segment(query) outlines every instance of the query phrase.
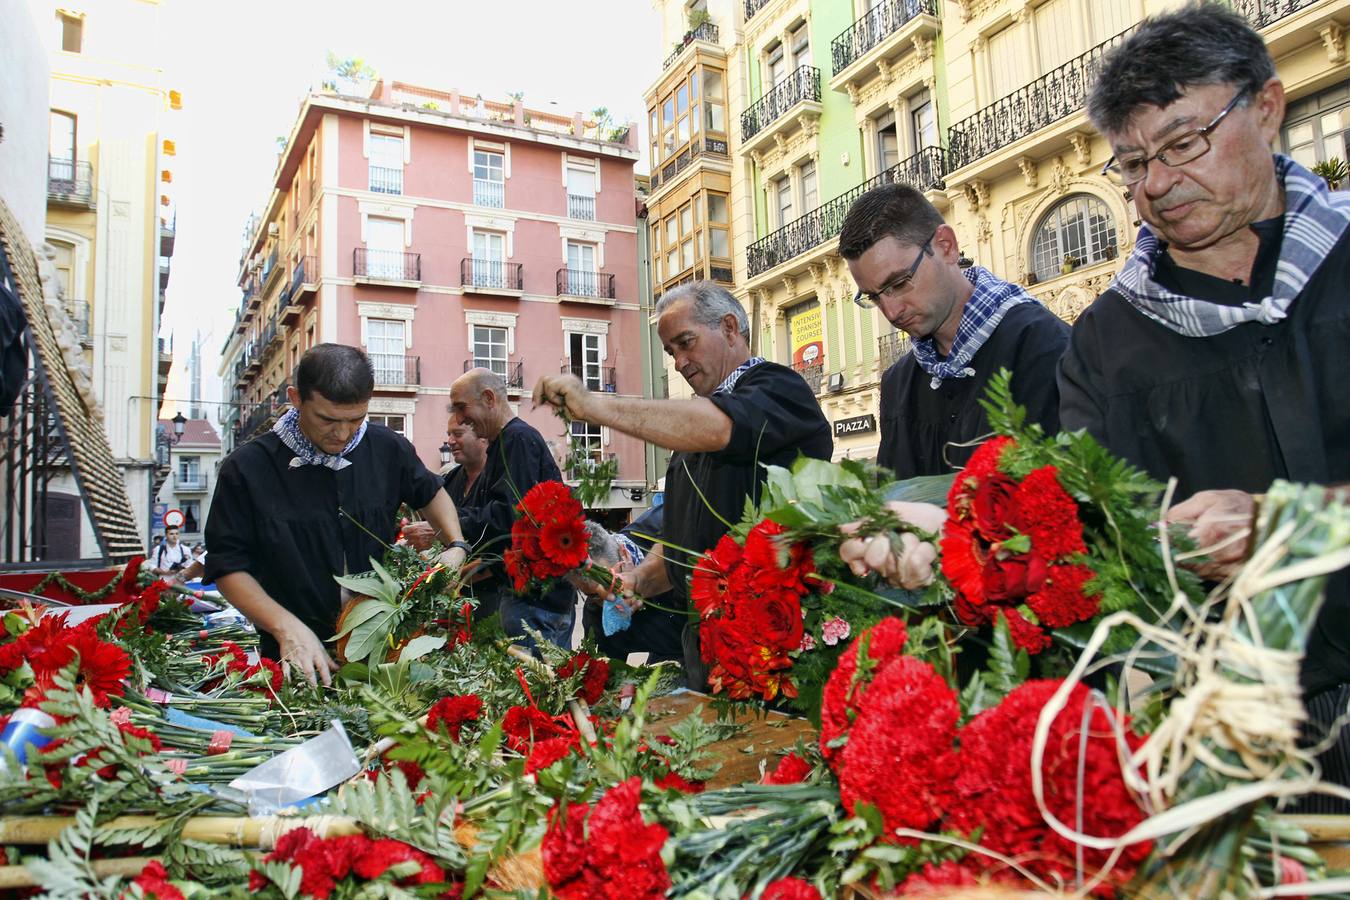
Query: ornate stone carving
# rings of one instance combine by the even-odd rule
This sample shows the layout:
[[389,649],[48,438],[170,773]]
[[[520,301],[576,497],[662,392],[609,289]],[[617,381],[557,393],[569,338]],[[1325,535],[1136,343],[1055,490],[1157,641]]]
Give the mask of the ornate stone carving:
[[798,124],[801,130],[801,134],[808,139],[815,137],[819,132],[819,116],[812,113],[802,113],[798,118]]
[[812,263],[808,265],[808,269],[813,285],[819,288],[827,282],[827,272],[825,266],[820,263]]
[[992,227],[987,215],[979,215],[977,226],[977,242],[985,244],[991,240],[992,234]]
[[774,135],[774,141],[778,151],[781,154],[786,152],[787,148],[787,141],[782,132],[779,132]]
[[972,214],[988,206],[989,198],[988,183],[981,180],[973,180],[964,185],[964,192],[966,201],[970,207]]
[[1073,174],[1069,167],[1064,164],[1062,157],[1057,156],[1052,167],[1051,178],[1052,186],[1056,193],[1062,195],[1068,190],[1069,184]]
[[915,34],[912,38],[912,43],[914,47],[917,61],[926,61],[932,57],[934,44],[933,40],[920,34]]
[[797,292],[796,283],[796,277],[790,275],[786,275],[781,279],[788,297],[789,298],[795,297]]
[[1344,62],[1345,56],[1342,29],[1339,23],[1333,21],[1325,24],[1318,30],[1323,43],[1329,63],[1338,64]]
[[856,108],[859,104],[861,96],[860,91],[857,85],[850,81],[845,86],[851,104]]
[[1083,171],[1091,165],[1091,141],[1089,136],[1080,132],[1071,132],[1067,137],[1074,151],[1078,167]]
[[1038,169],[1037,162],[1029,157],[1024,156],[1018,159],[1018,166],[1024,178],[1026,186],[1033,189],[1037,187],[1038,181]]
[[877,60],[877,67],[880,79],[883,85],[889,85],[893,78],[893,68],[891,63],[883,58]]

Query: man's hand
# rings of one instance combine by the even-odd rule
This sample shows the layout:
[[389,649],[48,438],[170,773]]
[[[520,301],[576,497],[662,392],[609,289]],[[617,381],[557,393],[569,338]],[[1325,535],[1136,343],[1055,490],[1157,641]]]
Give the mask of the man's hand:
[[[840,547],[840,557],[854,574],[860,576],[875,572],[891,585],[909,590],[915,590],[926,586],[933,581],[935,564],[938,558],[937,548],[931,543],[920,541],[913,533],[901,532],[896,546],[888,534],[847,539]],[[886,504],[900,519],[926,531],[940,534],[946,519],[946,510],[931,504],[893,501]],[[840,527],[845,534],[855,533],[862,523],[850,523]]]
[[461,547],[451,547],[442,552],[438,558],[438,562],[443,565],[452,572],[459,570],[467,557],[467,552]]
[[408,545],[419,552],[430,549],[437,535],[435,528],[428,522],[420,521],[408,523],[402,527],[402,536]]
[[1210,490],[1200,492],[1170,509],[1166,517],[1169,522],[1190,524],[1189,535],[1199,551],[1204,551],[1206,558],[1204,562],[1188,566],[1203,578],[1217,580],[1225,578],[1235,573],[1247,558],[1255,503],[1253,495],[1237,490]]
[[602,600],[614,599],[627,608],[630,613],[634,613],[643,607],[643,599],[638,592],[638,585],[639,579],[637,570],[616,573],[612,591],[606,593],[602,596]]
[[279,645],[282,668],[289,676],[291,671],[299,671],[313,686],[320,679],[325,686],[331,685],[331,676],[338,668],[337,663],[330,657],[315,634],[299,620],[292,617],[291,621],[278,628],[273,634]]
[[589,421],[589,416],[593,411],[593,396],[580,379],[572,374],[545,375],[537,382],[533,394],[533,403],[536,408],[545,404],[564,411],[573,418]]

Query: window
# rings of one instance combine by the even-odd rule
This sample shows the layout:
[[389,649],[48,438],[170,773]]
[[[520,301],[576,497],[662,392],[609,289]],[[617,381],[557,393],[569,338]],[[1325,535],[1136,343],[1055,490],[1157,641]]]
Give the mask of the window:
[[790,179],[784,176],[773,183],[773,190],[776,214],[776,225],[781,228],[791,221],[793,212],[791,184]]
[[675,117],[674,110],[674,98],[672,94],[665,99],[662,106],[661,132],[662,136],[662,159],[672,156],[676,146],[674,130]]
[[568,241],[566,246],[567,258],[567,279],[565,287],[567,293],[582,296],[598,296],[598,280],[596,272],[596,257],[594,245]]
[[728,231],[729,225],[728,199],[726,195],[709,192],[707,196],[707,220],[709,231],[709,256],[715,259],[730,259],[730,247]]
[[406,416],[402,415],[384,414],[368,414],[368,421],[372,424],[381,425],[401,435],[406,437]]
[[473,366],[487,368],[505,379],[508,374],[508,329],[504,327],[481,325],[476,324],[471,326],[471,338],[473,357]]
[[925,89],[909,99],[911,135],[911,153],[917,153],[925,148],[937,146],[939,142],[936,115],[929,93]]
[[1019,32],[1020,25],[1011,25],[989,38],[987,48],[989,69],[988,82],[991,93],[986,102],[1005,96],[1028,82],[1026,75],[1028,61]]
[[178,459],[179,464],[178,469],[178,476],[181,481],[196,481],[200,476],[200,457],[196,456],[180,456]]
[[601,426],[595,425],[578,420],[574,420],[571,424],[571,435],[573,456],[583,456],[588,462],[599,463],[603,457],[603,432]]
[[369,277],[396,280],[405,280],[404,231],[404,220],[370,216],[366,222],[367,267],[366,273]]
[[1117,253],[1116,232],[1111,214],[1103,201],[1090,195],[1078,194],[1061,201],[1044,216],[1034,232],[1032,268],[1038,281],[1053,278],[1078,266],[1114,259]]
[[401,194],[403,189],[403,163],[404,157],[403,138],[390,135],[371,133],[369,137],[369,163],[370,191],[391,194]]
[[75,278],[75,250],[72,244],[48,238],[47,242],[55,252],[54,264],[62,294],[68,305],[75,299],[74,291],[76,283]]
[[798,68],[811,65],[811,56],[807,25],[803,23],[790,33],[790,37],[794,68]]
[[[1073,21],[1071,5],[1078,0],[1049,0],[1035,10],[1035,28],[1040,66],[1040,71],[1050,71],[1084,52],[1087,48],[1082,45],[1081,33]],[[1005,92],[1010,91],[1019,85],[1008,85]],[[1098,1],[1084,5],[1091,7]]]
[[568,217],[576,219],[595,220],[596,172],[594,167],[569,164],[566,170]]
[[899,163],[899,143],[894,110],[889,110],[875,120],[877,139],[876,149],[877,159],[877,174]]
[[474,157],[473,186],[473,201],[475,205],[496,208],[504,208],[504,154],[474,149],[473,153]]
[[694,264],[693,208],[693,203],[684,205],[679,211],[681,248],[681,270],[690,269]]
[[472,284],[477,287],[500,288],[514,287],[507,283],[505,260],[505,237],[502,233],[474,230],[473,235],[472,262]]
[[405,372],[405,324],[402,320],[369,318],[366,323],[367,343],[367,351],[373,365],[376,385],[401,385],[407,383]]
[[726,133],[725,115],[724,78],[722,72],[714,69],[704,68],[702,92],[704,111],[704,130],[709,132]]
[[182,533],[199,533],[201,529],[201,509],[199,500],[179,500],[179,506],[184,516]]
[[765,93],[783,81],[787,73],[787,65],[785,61],[784,47],[780,42],[770,49],[768,56],[768,73],[767,84],[764,88]]
[[83,21],[83,16],[62,11],[56,11],[56,24],[61,50],[65,52],[82,53]]
[[1344,84],[1289,104],[1281,137],[1284,151],[1302,165],[1308,168],[1334,158],[1345,160],[1350,157],[1350,86]]
[[818,204],[818,193],[816,167],[814,161],[809,161],[801,165],[799,170],[801,186],[802,208],[804,213],[814,210]]
[[49,127],[49,155],[52,162],[51,177],[74,181],[74,164],[78,157],[76,145],[76,117],[72,114],[54,110],[50,112]]
[[568,360],[571,373],[580,379],[592,391],[612,389],[612,385],[606,386],[602,377],[603,335],[576,332],[567,334],[568,346]]

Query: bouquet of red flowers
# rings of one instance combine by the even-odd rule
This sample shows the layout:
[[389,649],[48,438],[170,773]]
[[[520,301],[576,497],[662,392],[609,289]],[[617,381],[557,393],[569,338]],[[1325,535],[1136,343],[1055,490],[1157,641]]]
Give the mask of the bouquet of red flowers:
[[565,484],[555,481],[537,483],[522,497],[516,508],[519,515],[512,527],[512,545],[503,555],[503,561],[517,593],[521,594],[551,587],[553,581],[583,566],[588,560],[588,536],[582,507]]

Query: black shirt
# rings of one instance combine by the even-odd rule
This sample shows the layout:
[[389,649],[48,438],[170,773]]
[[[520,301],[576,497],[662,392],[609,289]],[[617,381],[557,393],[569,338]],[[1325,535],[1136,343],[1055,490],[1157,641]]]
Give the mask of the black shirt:
[[[1114,290],[1108,290],[1077,320],[1059,374],[1062,425],[1067,429],[1085,428],[1109,448],[1159,479],[1178,478],[1178,500],[1207,489],[1236,489],[1260,494],[1276,479],[1322,484],[1350,482],[1350,406],[1340,394],[1350,379],[1350,235],[1347,231],[1293,302],[1285,319],[1273,325],[1246,322],[1214,337],[1185,337],[1144,316]],[[1309,693],[1350,679],[1350,596],[1343,573],[1328,591],[1328,602],[1310,641],[1302,680]],[[1263,242],[1247,287],[1178,268],[1169,259],[1156,265],[1157,277],[1173,290],[1182,285],[1213,302],[1243,302],[1267,295],[1279,254],[1269,252],[1269,241],[1279,239],[1280,227],[1259,223],[1254,227]]]
[[877,463],[902,478],[949,473],[965,465],[977,446],[970,443],[990,434],[989,418],[978,402],[985,397],[989,379],[1003,367],[1013,372],[1012,387],[1015,400],[1027,408],[1028,421],[1039,423],[1052,435],[1059,430],[1058,393],[1055,377],[1056,365],[1068,342],[1069,326],[1040,304],[1024,303],[1012,306],[969,362],[976,374],[965,378],[945,378],[936,390],[930,387],[931,376],[920,367],[912,352],[891,366],[882,377],[880,404],[881,434]]
[[689,558],[669,544],[701,553],[714,547],[728,527],[720,520],[740,521],[748,498],[757,503],[765,472],[761,463],[789,467],[800,455],[829,460],[833,450],[830,428],[811,389],[797,372],[773,362],[763,362],[745,372],[731,391],[709,397],[732,421],[732,432],[727,446],[718,452],[674,453],[667,468],[665,515],[662,532],[667,573],[680,598],[687,597],[686,579],[698,557]]
[[[465,540],[474,545],[476,552],[499,559],[510,546],[510,530],[516,517],[515,505],[536,484],[547,481],[561,481],[561,473],[544,439],[537,430],[519,418],[512,418],[487,448],[484,468],[463,499],[463,505],[458,511]],[[531,598],[532,602],[556,611],[568,608],[574,603],[575,589],[561,581],[555,589],[544,596]],[[509,590],[509,579],[499,561],[490,568],[491,577],[477,586],[479,590]]]
[[[249,572],[273,599],[295,615],[323,641],[334,635],[341,594],[333,576],[371,570],[370,559],[381,560],[385,545],[395,540],[397,513],[402,502],[420,510],[430,504],[442,486],[439,478],[424,467],[409,441],[382,426],[371,424],[359,445],[346,458],[353,464],[339,471],[316,465],[289,467],[295,455],[273,432],[266,433],[235,450],[220,467],[205,532],[209,552],[204,579],[208,583],[234,572]],[[275,659],[279,648],[270,634],[259,632],[260,652]]]

